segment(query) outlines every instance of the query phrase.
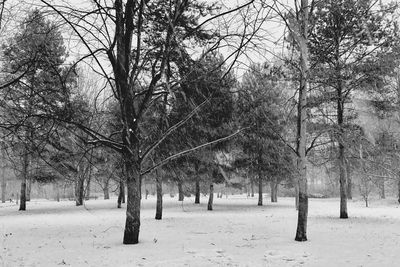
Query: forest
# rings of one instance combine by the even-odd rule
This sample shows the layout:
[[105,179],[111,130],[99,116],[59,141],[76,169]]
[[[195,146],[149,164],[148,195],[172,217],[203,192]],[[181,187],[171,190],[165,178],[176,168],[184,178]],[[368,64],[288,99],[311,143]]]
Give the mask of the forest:
[[[370,216],[394,216],[392,224],[399,223],[400,214],[389,210],[400,205],[400,54],[399,7],[397,2],[370,0],[243,0],[233,1],[177,0],[1,0],[0,5],[0,169],[1,191],[0,218],[16,216],[36,217],[40,214],[55,216],[65,213],[65,218],[79,212],[94,210],[106,217],[92,223],[119,218],[118,227],[104,223],[116,236],[102,248],[118,245],[139,244],[140,251],[151,250],[147,234],[158,227],[148,217],[170,225],[177,237],[188,226],[170,223],[172,219],[194,220],[188,210],[197,213],[196,224],[211,227],[209,216],[234,210],[245,216],[260,216],[264,219],[252,219],[250,224],[263,223],[270,212],[290,222],[286,231],[293,237],[282,242],[300,241],[306,247],[313,246],[313,227],[322,219],[312,212],[330,212],[328,218],[341,227],[357,227],[358,219]],[[237,263],[214,260],[209,266],[238,266],[250,260],[244,256]],[[291,266],[297,259],[284,258],[270,262],[271,266]],[[186,262],[153,262],[150,266],[183,266]],[[3,224],[3,248],[11,235]],[[1,258],[5,267],[7,255],[5,251]],[[71,265],[63,259],[57,265]],[[379,212],[373,211],[375,205],[383,208]],[[82,266],[101,266],[92,262]],[[23,225],[13,229],[14,236]],[[247,204],[254,214],[242,207]]]

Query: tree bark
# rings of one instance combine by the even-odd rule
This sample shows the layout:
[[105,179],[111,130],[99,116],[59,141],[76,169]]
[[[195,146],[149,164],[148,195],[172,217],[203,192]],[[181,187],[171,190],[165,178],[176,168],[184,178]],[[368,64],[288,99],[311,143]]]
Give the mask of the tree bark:
[[385,180],[384,178],[380,178],[379,183],[379,194],[381,199],[385,199],[386,195],[385,194]]
[[252,178],[250,179],[251,187],[251,197],[254,197],[254,190],[255,192],[254,187],[254,179]]
[[130,153],[126,152],[125,159],[125,166],[127,178],[127,190],[128,196],[127,203],[126,220],[123,240],[123,244],[136,244],[139,242],[140,222],[141,191],[141,186],[140,163],[137,161],[129,159],[133,156]]
[[78,174],[79,176],[77,182],[76,180],[75,196],[76,202],[76,206],[80,206],[83,205],[84,195],[84,182],[85,180],[82,174]]
[[184,200],[183,185],[181,180],[179,180],[178,183],[178,201],[182,201]]
[[4,165],[1,169],[1,173],[2,175],[1,180],[2,178],[1,185],[1,199],[2,203],[5,203],[6,199],[6,188],[7,182],[6,184],[5,169]]
[[397,183],[398,189],[398,193],[397,198],[398,196],[398,201],[400,204],[400,172],[399,171],[398,176],[397,180],[398,178],[397,182],[398,184]]
[[200,183],[199,179],[200,181],[199,177],[196,178],[195,187],[195,204],[200,204]]
[[156,193],[157,197],[156,208],[156,213],[155,218],[156,220],[160,220],[162,219],[163,201],[162,182],[162,176],[161,178],[158,174],[158,172],[156,172]]
[[103,189],[104,199],[106,200],[110,199],[109,192],[109,180],[105,180],[104,182]]
[[277,178],[272,178],[270,182],[271,192],[271,202],[275,203],[276,201],[277,203],[277,197],[278,185]]
[[21,181],[20,200],[20,205],[19,210],[21,211],[25,211],[26,209],[26,188],[28,172],[29,159],[28,156],[28,150],[25,145],[24,153],[23,158],[23,164]]
[[208,210],[211,210],[209,211],[213,210],[213,203],[214,191],[214,187],[212,183],[210,185],[210,193],[208,203]]
[[262,180],[262,176],[263,175],[259,174],[258,179],[258,206],[262,206],[263,204],[263,192],[262,187],[263,185]]
[[[91,177],[89,176],[88,180],[87,178],[86,190],[84,190],[85,194],[85,200],[89,200],[90,199],[91,183]],[[90,168],[92,168],[91,166]]]
[[308,0],[301,0],[301,5],[299,11],[299,18],[297,42],[300,50],[300,80],[298,108],[297,127],[297,145],[296,150],[297,154],[298,180],[299,197],[298,204],[298,219],[295,240],[298,241],[307,241],[307,222],[308,212],[307,173],[306,169],[307,159],[306,153],[307,129],[306,131],[307,123],[307,91],[309,70],[308,55],[308,34],[309,12],[309,8]]
[[32,178],[29,172],[29,169],[28,171],[27,177],[26,192],[26,201],[28,201],[28,203],[31,199],[31,194],[32,182]]
[[123,179],[120,179],[119,184],[119,191],[117,203],[117,208],[121,208],[121,203],[125,203],[125,187]]
[[352,198],[352,189],[353,185],[351,175],[351,167],[349,163],[347,162],[346,166],[347,176],[348,185],[347,190],[347,197],[350,201]]

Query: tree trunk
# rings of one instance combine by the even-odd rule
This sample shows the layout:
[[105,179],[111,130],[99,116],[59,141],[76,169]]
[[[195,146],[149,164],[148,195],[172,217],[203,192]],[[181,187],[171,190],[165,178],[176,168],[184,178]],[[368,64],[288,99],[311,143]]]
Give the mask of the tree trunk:
[[398,182],[397,180],[398,186],[398,201],[400,204],[400,173],[399,171],[398,178]]
[[381,199],[385,199],[386,195],[385,197],[385,182],[384,178],[380,178],[379,183],[379,194]]
[[295,207],[297,211],[299,208],[299,184],[297,178],[294,185],[295,193]]
[[27,179],[26,192],[26,201],[28,201],[28,203],[31,199],[31,195],[32,181],[31,175],[30,174],[28,169]]
[[270,182],[271,192],[271,202],[277,202],[277,197],[278,185],[277,178],[272,178]]
[[117,203],[117,208],[121,208],[121,203],[125,203],[125,187],[123,179],[120,179],[119,184],[119,191]]
[[211,210],[209,211],[213,210],[213,202],[214,192],[214,188],[213,184],[210,184],[210,193],[208,203],[208,210]]
[[200,204],[200,184],[199,177],[196,178],[195,187],[195,204]]
[[83,205],[84,195],[84,181],[85,181],[84,177],[80,176],[79,176],[77,181],[76,182],[75,196],[76,202],[76,206],[80,206]]
[[0,176],[2,176],[1,180],[2,178],[1,185],[1,199],[2,203],[5,203],[6,199],[6,188],[7,182],[6,184],[5,169],[4,165],[1,170],[2,175]]
[[258,179],[258,206],[262,206],[263,204],[263,192],[262,187],[263,185],[262,180],[262,176],[263,175],[259,174]]
[[157,197],[156,208],[156,212],[155,219],[157,220],[161,220],[162,218],[163,201],[162,182],[162,176],[161,178],[158,174],[158,172],[156,172],[156,191]]
[[59,186],[57,181],[56,180],[53,184],[53,190],[55,193],[55,200],[58,202],[60,202],[60,193]]
[[132,156],[127,153],[129,155],[125,155],[125,166],[127,178],[127,190],[128,196],[127,203],[126,220],[124,233],[123,244],[136,244],[139,242],[140,220],[141,193],[141,187],[140,164],[128,158]]
[[105,180],[104,183],[103,191],[104,197],[105,201],[106,200],[110,199],[109,192],[109,180]]
[[28,150],[25,144],[25,149],[23,157],[23,165],[21,181],[20,200],[20,205],[19,210],[24,211],[26,210],[26,187],[27,181],[29,160],[28,155]]
[[85,194],[85,200],[89,200],[90,199],[91,183],[91,177],[89,176],[88,180],[87,178],[86,190],[84,190]]
[[346,166],[347,178],[348,185],[347,190],[347,197],[350,201],[352,198],[352,187],[353,187],[351,175],[351,167],[349,163],[347,162]]
[[299,30],[297,38],[297,42],[300,50],[300,84],[298,94],[299,94],[297,124],[297,145],[296,149],[297,155],[297,164],[299,177],[298,178],[298,198],[298,220],[295,241],[307,241],[307,222],[308,210],[307,175],[306,166],[307,162],[306,149],[307,129],[306,131],[307,123],[307,91],[309,70],[308,57],[308,34],[309,12],[309,7],[308,0],[301,0],[301,6],[299,10],[299,24],[297,27]]
[[250,179],[251,187],[251,197],[254,197],[254,190],[255,192],[254,187],[254,179],[252,178]]
[[183,187],[182,182],[180,179],[178,182],[178,201],[183,201],[184,199]]

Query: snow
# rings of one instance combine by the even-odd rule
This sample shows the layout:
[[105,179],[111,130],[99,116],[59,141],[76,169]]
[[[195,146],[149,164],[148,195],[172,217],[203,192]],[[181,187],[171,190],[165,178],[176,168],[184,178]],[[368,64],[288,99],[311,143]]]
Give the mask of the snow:
[[339,199],[310,199],[308,230],[309,241],[301,243],[294,241],[297,216],[292,198],[280,198],[278,203],[268,203],[261,207],[256,206],[258,197],[234,196],[215,200],[214,211],[206,211],[207,199],[203,197],[201,206],[193,204],[193,198],[186,198],[183,204],[165,194],[163,220],[159,221],[154,220],[155,208],[155,198],[150,198],[142,201],[142,219],[140,244],[127,246],[122,244],[123,229],[125,218],[125,209],[116,209],[116,199],[106,200],[89,200],[84,207],[77,207],[70,201],[55,202],[43,200],[38,200],[28,203],[27,212],[19,212],[17,205],[8,203],[0,204],[1,250],[0,254],[2,266],[162,266],[400,266],[398,252],[400,237],[400,210],[396,200],[373,201],[370,208],[365,208],[363,201],[350,201],[348,207],[350,219],[339,219]]

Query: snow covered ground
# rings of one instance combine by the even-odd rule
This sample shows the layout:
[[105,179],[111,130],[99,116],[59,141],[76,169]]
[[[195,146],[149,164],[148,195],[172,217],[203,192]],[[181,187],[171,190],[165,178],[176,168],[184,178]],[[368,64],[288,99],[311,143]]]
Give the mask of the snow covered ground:
[[162,221],[154,220],[155,198],[143,199],[142,222],[140,244],[127,246],[122,244],[125,209],[116,209],[116,199],[106,200],[89,200],[84,207],[75,207],[73,202],[64,201],[59,203],[42,200],[28,203],[27,212],[17,212],[18,207],[9,203],[0,204],[1,247],[0,262],[4,266],[136,266],[400,266],[399,248],[400,236],[400,208],[395,199],[371,202],[371,208],[365,208],[362,201],[349,201],[349,220],[338,220],[339,199],[310,199],[308,234],[309,241],[302,243],[294,241],[297,215],[291,198],[280,198],[278,203],[268,203],[262,207],[256,206],[257,198],[247,198],[243,196],[229,196],[229,198],[215,199],[214,211],[206,211],[206,198],[202,199],[202,205],[193,205],[193,199],[186,198],[182,205],[177,199],[164,195],[164,216]]

